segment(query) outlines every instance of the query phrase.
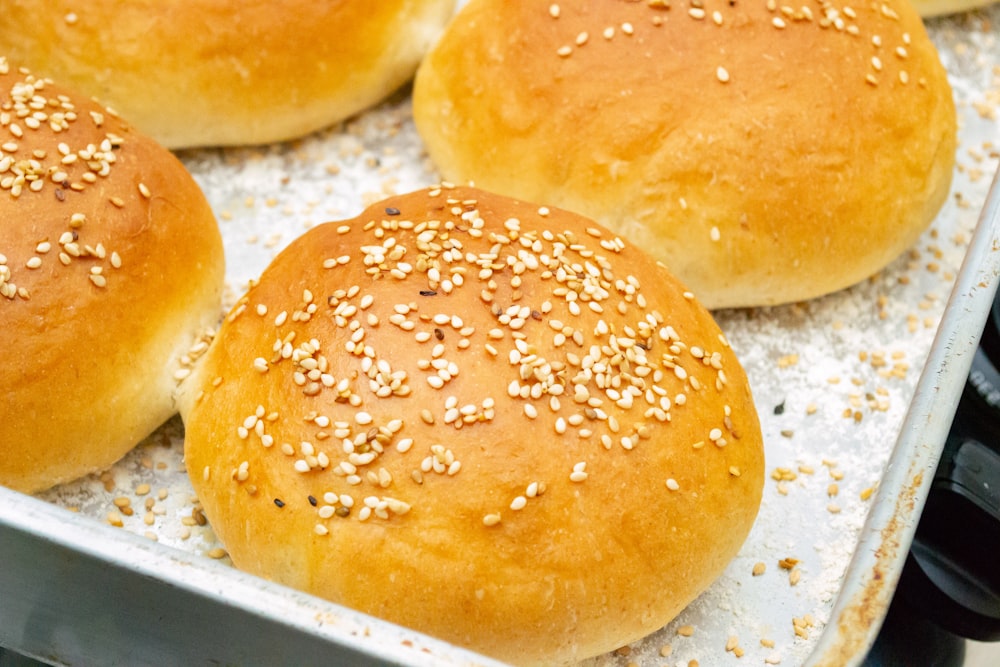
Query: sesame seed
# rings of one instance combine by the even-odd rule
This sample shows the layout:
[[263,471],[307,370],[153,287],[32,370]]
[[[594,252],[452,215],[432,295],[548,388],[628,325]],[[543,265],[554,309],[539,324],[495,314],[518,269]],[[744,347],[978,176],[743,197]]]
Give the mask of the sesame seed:
[[717,78],[720,82],[725,83],[730,82],[730,74],[725,68],[721,66],[717,68],[716,73]]

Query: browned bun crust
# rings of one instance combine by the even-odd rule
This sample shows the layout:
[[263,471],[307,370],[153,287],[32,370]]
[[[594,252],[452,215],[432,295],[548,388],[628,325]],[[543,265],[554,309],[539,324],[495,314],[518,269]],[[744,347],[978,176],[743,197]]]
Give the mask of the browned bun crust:
[[224,269],[221,239],[215,218],[196,183],[173,155],[88,99],[0,60],[0,316],[5,338],[0,353],[0,484],[31,493],[109,466],[174,413],[174,391],[186,371],[182,359],[206,328],[218,323]]
[[925,18],[959,13],[993,4],[998,0],[912,0],[913,7]]
[[414,117],[432,159],[447,179],[578,211],[615,230],[661,259],[710,308],[791,302],[826,294],[870,277],[911,245],[932,220],[947,196],[956,154],[956,114],[945,71],[919,17],[907,0],[788,7],[774,0],[682,2],[627,2],[470,0],[425,59],[414,82]]
[[338,122],[382,100],[411,78],[417,65],[454,10],[454,0],[400,0],[317,2],[310,0],[237,1],[201,0],[93,0],[83,3],[67,0],[5,0],[0,15],[0,47],[7,56],[109,105],[144,132],[171,148],[207,145],[255,144],[292,139]]
[[444,186],[387,199],[353,219],[314,227],[283,251],[235,306],[184,391],[185,462],[210,522],[237,567],[517,664],[558,664],[605,652],[661,628],[714,580],[739,550],[756,516],[764,482],[761,431],[746,376],[712,317],[660,263],[583,217],[467,188]]

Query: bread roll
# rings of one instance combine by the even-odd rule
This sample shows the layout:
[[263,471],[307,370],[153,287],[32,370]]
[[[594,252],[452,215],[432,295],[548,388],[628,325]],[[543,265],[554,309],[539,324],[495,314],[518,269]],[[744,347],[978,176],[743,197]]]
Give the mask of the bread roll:
[[946,74],[916,12],[907,1],[787,6],[775,1],[682,3],[653,0],[634,2],[470,0],[423,62],[414,84],[413,103],[417,127],[443,177],[509,195],[568,208],[601,222],[662,260],[709,308],[778,304],[824,295],[871,276],[911,245],[932,220],[948,194],[956,147],[956,114]]
[[0,484],[31,493],[109,466],[175,412],[174,394],[178,380],[187,372],[184,357],[203,331],[221,320],[220,298],[224,271],[221,239],[213,214],[195,182],[171,153],[86,98],[0,60],[0,311],[5,343],[0,348]]
[[757,514],[764,477],[760,427],[744,371],[710,314],[667,271],[640,250],[583,217],[475,190],[445,186],[387,199],[351,220],[317,226],[282,251],[232,310],[184,391],[185,455],[189,474],[209,521],[239,568],[514,663],[558,665],[608,651],[662,627],[712,582],[739,550]]
[[455,0],[400,0],[319,2],[306,0],[129,0],[53,1],[5,0],[0,15],[0,51],[46,75],[102,100],[140,129],[168,147],[256,144],[291,139],[336,123],[382,100],[412,77],[417,64],[453,12]]

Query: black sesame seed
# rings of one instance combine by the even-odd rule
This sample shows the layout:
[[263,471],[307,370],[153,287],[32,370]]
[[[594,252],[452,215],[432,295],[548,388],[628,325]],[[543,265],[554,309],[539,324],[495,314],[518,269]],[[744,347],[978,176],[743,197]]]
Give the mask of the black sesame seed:
[[543,320],[542,319],[542,315],[539,311],[535,310],[532,310],[530,314],[531,318],[537,321]]
[[392,207],[388,207],[384,210],[386,214],[392,216],[400,215],[400,210],[396,208]]
[[437,292],[433,290],[420,290],[419,294],[422,296],[436,296]]
[[318,503],[317,499],[313,496],[309,494],[308,499],[309,503],[314,507],[316,507]]
[[781,415],[784,413],[785,409],[785,403],[783,400],[781,403],[776,406],[775,406],[773,411],[775,415]]
[[284,501],[278,498],[275,498],[273,502],[279,508],[283,508],[285,505]]
[[340,506],[335,510],[335,514],[340,517],[345,518],[350,515],[350,508],[344,506]]
[[444,339],[444,332],[439,328],[435,328],[434,331],[435,338],[440,341]]

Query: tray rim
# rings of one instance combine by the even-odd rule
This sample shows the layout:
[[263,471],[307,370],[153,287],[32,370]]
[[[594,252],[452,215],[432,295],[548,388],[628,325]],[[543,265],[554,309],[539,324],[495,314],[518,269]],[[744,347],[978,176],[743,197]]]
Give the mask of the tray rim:
[[831,611],[830,620],[802,667],[852,667],[861,664],[876,639],[898,583],[924,505],[987,318],[997,292],[1000,269],[1000,167],[994,175],[971,240],[947,302],[933,342],[885,470],[844,577],[844,582]]

